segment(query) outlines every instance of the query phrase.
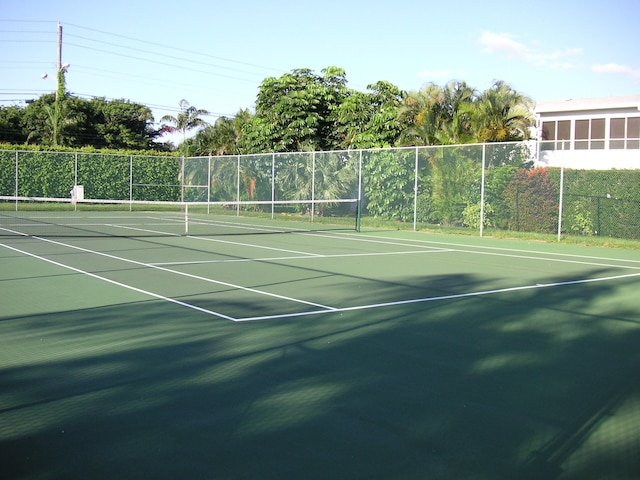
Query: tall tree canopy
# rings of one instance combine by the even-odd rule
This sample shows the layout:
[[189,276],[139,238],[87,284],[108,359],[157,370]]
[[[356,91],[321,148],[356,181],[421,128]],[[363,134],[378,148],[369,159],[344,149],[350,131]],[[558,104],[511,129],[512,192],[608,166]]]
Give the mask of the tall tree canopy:
[[321,150],[330,150],[336,148],[339,142],[336,136],[334,127],[337,107],[352,93],[346,86],[345,70],[335,67],[329,67],[322,70],[322,75],[318,75],[309,69],[297,69],[278,78],[271,77],[264,80],[260,87],[256,102],[255,116],[246,125],[242,143],[244,151],[251,153],[275,151],[279,152]]
[[388,82],[381,81],[367,86],[368,92],[358,92],[354,91],[338,106],[335,127],[338,140],[338,147],[346,149],[353,148],[365,148],[388,147],[395,145],[401,129],[397,113],[397,109],[406,96],[405,92]]
[[97,148],[142,150],[161,147],[153,141],[159,134],[153,127],[153,116],[149,107],[124,100],[107,100],[103,98],[95,98],[88,100],[64,93],[56,98],[55,94],[43,95],[23,108],[15,107],[0,110],[0,125],[6,125],[11,127],[0,131],[0,141],[78,148],[89,146]]
[[[0,141],[74,147],[90,146],[117,149],[162,149],[163,144],[154,142],[162,133],[177,133],[181,135],[181,148],[185,154],[210,155],[379,148],[384,147],[442,145],[523,140],[530,137],[530,129],[534,125],[532,101],[502,81],[497,81],[487,90],[480,93],[463,81],[453,81],[441,86],[430,83],[415,91],[405,92],[389,82],[379,81],[370,85],[362,92],[347,87],[346,72],[338,67],[327,67],[318,74],[307,68],[293,70],[277,78],[265,78],[258,91],[254,113],[242,108],[234,117],[221,117],[211,126],[201,118],[209,113],[181,100],[179,114],[162,116],[160,132],[153,129],[153,119],[150,109],[142,105],[123,100],[108,101],[103,98],[84,100],[67,93],[64,87],[64,71],[59,81],[59,90],[54,94],[44,95],[23,108],[15,107],[0,108]],[[188,131],[200,129],[194,137],[188,138]]]

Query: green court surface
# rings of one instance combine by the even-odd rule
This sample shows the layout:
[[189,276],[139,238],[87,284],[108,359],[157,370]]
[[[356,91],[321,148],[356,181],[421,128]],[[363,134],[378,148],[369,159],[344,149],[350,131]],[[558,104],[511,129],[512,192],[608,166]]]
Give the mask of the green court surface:
[[390,231],[351,231],[248,235],[140,237],[0,237],[0,477],[5,479],[640,479],[640,254],[636,251]]

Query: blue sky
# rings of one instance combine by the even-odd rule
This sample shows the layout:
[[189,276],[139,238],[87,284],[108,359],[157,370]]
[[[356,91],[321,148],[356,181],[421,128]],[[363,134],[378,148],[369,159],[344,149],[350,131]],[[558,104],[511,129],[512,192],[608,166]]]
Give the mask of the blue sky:
[[405,90],[419,90],[427,81],[442,85],[451,80],[463,80],[481,92],[499,78],[536,101],[640,94],[640,4],[637,0],[516,2],[512,0],[439,2],[408,0],[403,2],[331,0],[320,2],[273,0],[167,2],[163,0],[114,0],[99,3],[71,0],[24,0],[5,4],[0,13],[0,106],[55,91],[58,21],[63,27],[63,63],[70,63],[66,87],[76,95],[126,99],[150,106],[157,121],[166,113],[175,115],[181,99],[215,114],[233,115],[240,108],[252,108],[262,79],[305,67],[318,72],[331,65],[345,69],[350,88],[364,91],[367,85],[384,79]]

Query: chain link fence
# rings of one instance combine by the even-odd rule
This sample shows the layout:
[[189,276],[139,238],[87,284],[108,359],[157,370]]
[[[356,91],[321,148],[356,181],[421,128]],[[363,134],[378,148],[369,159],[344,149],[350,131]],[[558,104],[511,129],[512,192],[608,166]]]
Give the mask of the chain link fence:
[[359,199],[359,213],[364,226],[369,219],[402,222],[418,229],[428,225],[438,225],[477,231],[481,236],[487,229],[555,234],[640,239],[640,150],[631,151],[638,169],[614,170],[593,170],[540,166],[540,144],[533,142],[484,144],[323,152],[277,153],[256,155],[189,158],[25,151],[0,151],[0,208],[8,209],[15,198],[68,198],[73,185],[83,185],[86,198],[140,201],[201,202],[232,205],[239,212],[248,209],[266,209],[269,202],[326,200],[326,203],[290,207],[312,209],[311,215],[330,216],[337,207],[330,200]]

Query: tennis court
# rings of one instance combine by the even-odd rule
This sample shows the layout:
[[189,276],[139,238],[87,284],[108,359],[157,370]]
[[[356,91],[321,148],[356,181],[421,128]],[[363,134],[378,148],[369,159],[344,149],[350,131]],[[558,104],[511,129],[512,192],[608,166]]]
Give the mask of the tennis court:
[[[188,234],[212,217],[194,215],[185,236],[182,217],[169,218],[165,225],[180,224],[179,230],[158,231],[161,215],[130,212],[111,219],[97,213],[56,215],[83,220],[54,235],[45,232],[54,219],[6,217],[0,239],[1,284],[0,343],[0,472],[3,479],[141,478],[230,479],[274,478],[415,479],[634,479],[640,474],[640,257],[637,251],[395,231],[316,230],[289,221],[284,229],[243,216],[217,222],[234,226],[224,234]],[[152,222],[137,226],[126,218],[152,218]],[[42,234],[29,230],[35,221]],[[128,235],[112,235],[126,228]]]

